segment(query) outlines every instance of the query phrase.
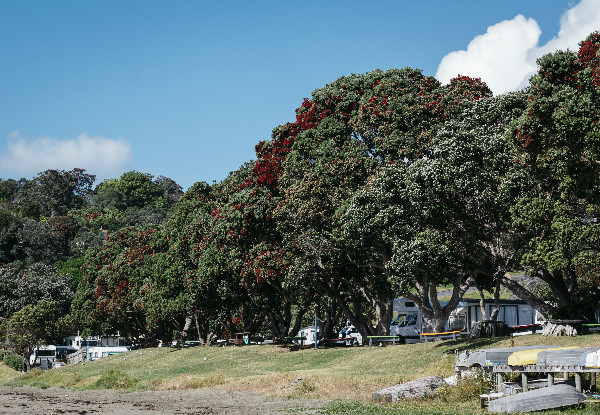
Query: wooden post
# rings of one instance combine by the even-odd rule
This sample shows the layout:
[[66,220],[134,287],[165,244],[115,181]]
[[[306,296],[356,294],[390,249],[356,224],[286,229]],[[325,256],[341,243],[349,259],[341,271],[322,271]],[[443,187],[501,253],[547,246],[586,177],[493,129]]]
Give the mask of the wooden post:
[[554,384],[554,373],[548,373],[548,385],[546,386],[553,386]]
[[528,390],[528,381],[527,374],[524,372],[523,371],[521,375],[522,379],[522,388],[523,392],[527,392]]
[[575,379],[576,389],[580,392],[582,392],[582,385],[581,378],[581,374],[577,372],[574,373]]

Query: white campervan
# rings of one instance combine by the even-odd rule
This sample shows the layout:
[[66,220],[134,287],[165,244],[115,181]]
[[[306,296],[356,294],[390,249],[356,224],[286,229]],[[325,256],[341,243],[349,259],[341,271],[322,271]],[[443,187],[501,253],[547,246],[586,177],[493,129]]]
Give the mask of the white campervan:
[[390,334],[399,336],[400,342],[409,343],[416,343],[420,342],[420,332],[421,334],[423,324],[422,315],[416,304],[412,301],[405,298],[394,299],[393,306],[393,319],[390,328]]

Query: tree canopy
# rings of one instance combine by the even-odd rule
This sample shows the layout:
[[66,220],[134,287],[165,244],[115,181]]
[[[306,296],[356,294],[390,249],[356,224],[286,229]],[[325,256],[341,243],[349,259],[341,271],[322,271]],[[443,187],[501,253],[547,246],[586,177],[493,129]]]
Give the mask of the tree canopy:
[[[37,306],[66,313],[70,305],[74,327],[88,334],[118,332],[139,343],[192,336],[206,342],[241,331],[266,333],[279,338],[295,334],[315,312],[321,332],[328,337],[348,319],[364,336],[389,333],[394,298],[405,295],[419,305],[429,330],[439,331],[470,285],[498,296],[502,286],[549,317],[592,318],[600,300],[599,176],[600,172],[600,34],[594,33],[581,42],[579,51],[559,51],[539,58],[539,70],[524,90],[495,97],[482,80],[459,75],[446,85],[412,67],[344,76],[314,91],[295,111],[295,120],[275,127],[270,138],[256,143],[256,160],[245,163],[219,183],[198,182],[185,192],[170,178],[132,171],[93,187],[95,177],[78,168],[71,171],[47,170],[31,180],[0,180],[0,263],[0,311],[6,318]],[[449,302],[438,300],[439,285],[451,286]],[[523,271],[527,277],[515,280],[508,271]]]

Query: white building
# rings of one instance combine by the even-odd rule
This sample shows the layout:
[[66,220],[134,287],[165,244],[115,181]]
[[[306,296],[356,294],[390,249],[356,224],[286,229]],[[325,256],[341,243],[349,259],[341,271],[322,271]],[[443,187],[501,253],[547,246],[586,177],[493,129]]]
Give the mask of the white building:
[[86,361],[91,361],[114,354],[123,353],[130,350],[128,346],[120,346],[120,335],[91,336],[84,338],[79,335],[75,336],[70,336],[64,339],[65,343],[77,351],[81,351]]
[[39,347],[30,357],[30,362],[32,366],[40,366],[44,369],[51,368],[61,362],[65,363],[73,359],[69,358],[78,352],[81,358],[75,359],[75,362],[84,360],[91,361],[114,354],[130,351],[128,346],[120,346],[120,335],[100,336],[94,336],[83,338],[81,335],[64,337],[63,345],[48,345]]

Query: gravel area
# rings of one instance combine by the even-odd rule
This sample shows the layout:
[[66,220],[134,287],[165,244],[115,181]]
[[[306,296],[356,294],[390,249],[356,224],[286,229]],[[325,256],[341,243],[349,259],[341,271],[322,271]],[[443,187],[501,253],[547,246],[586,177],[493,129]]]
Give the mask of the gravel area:
[[57,388],[13,387],[0,387],[0,414],[34,414],[38,415],[49,414],[109,414],[130,415],[179,414],[186,415],[227,414],[251,415],[256,414],[304,414],[308,415],[317,414],[326,401],[312,400],[295,400],[265,397],[256,393],[225,391],[206,388],[202,389],[167,391],[145,391],[126,393],[110,390],[100,390],[78,391]]

